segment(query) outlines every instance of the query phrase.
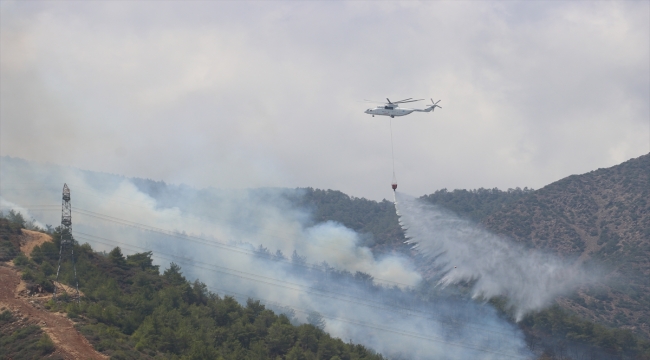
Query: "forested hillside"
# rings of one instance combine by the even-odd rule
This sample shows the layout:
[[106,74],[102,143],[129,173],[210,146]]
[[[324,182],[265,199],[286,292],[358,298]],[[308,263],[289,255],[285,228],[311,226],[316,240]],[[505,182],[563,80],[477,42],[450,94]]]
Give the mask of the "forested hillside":
[[450,192],[446,189],[439,190],[429,195],[422,196],[421,199],[441,206],[465,218],[475,221],[480,221],[487,216],[500,209],[505,205],[512,203],[534,192],[533,189],[526,188],[522,189],[518,188],[505,191],[500,190],[496,188],[492,189],[479,188],[475,190],[471,190],[457,189]]
[[[594,263],[606,271],[602,286],[581,289],[577,297],[559,300],[562,307],[610,326],[629,328],[646,337],[650,336],[650,239],[650,155],[645,155],[607,169],[600,169],[586,174],[570,176],[537,190],[525,188],[502,191],[497,189],[453,190],[442,189],[421,198],[426,201],[440,205],[464,217],[484,224],[488,229],[534,248],[552,252],[587,264]],[[337,221],[360,233],[365,244],[378,253],[397,250],[408,253],[392,202],[386,200],[379,202],[349,196],[338,191],[307,188],[286,191],[285,198],[295,206],[311,211],[313,221]],[[159,185],[151,187],[158,193],[165,191],[166,187]]]
[[[528,316],[519,324],[531,347],[543,348],[554,354],[565,351],[568,344],[575,344],[585,354],[609,353],[613,358],[623,355],[644,360],[649,357],[650,288],[650,154],[613,167],[565,178],[538,190],[518,189],[439,190],[421,199],[443,206],[461,216],[481,223],[490,230],[533,248],[549,251],[603,271],[602,284],[581,289],[574,297],[558,300],[558,306]],[[332,348],[340,358],[379,358],[370,350],[342,343],[310,325],[293,326],[286,316],[273,314],[255,301],[242,306],[232,299],[211,294],[200,282],[191,283],[184,279],[179,268],[173,266],[160,276],[148,253],[123,256],[118,249],[109,254],[98,254],[86,245],[75,248],[80,268],[86,275],[80,283],[85,299],[80,308],[50,306],[52,310],[66,310],[93,345],[116,358],[218,357],[229,358],[235,354],[244,358],[283,356],[287,358],[320,358]],[[301,189],[252,189],[253,196],[268,197],[270,202],[308,216],[311,223],[337,221],[359,233],[361,241],[377,254],[396,250],[413,255],[404,243],[404,233],[399,226],[393,203],[386,200],[379,202],[349,196],[337,190]],[[32,259],[20,255],[15,236],[28,223],[14,214],[12,219],[1,223],[0,255],[3,261],[13,259],[32,289],[51,290],[58,252],[57,242],[35,248]],[[220,194],[216,189],[199,190],[142,179],[130,180],[158,201],[161,207],[191,202],[185,209],[196,214],[207,211]],[[31,354],[52,351],[37,325],[22,341]],[[0,316],[0,330],[4,343],[20,336],[12,327],[18,320],[10,314]],[[284,329],[282,345],[275,346],[276,327]],[[419,290],[425,300],[434,284],[426,283]],[[208,348],[199,347],[194,339],[214,339]],[[509,316],[500,299],[492,299],[493,305]],[[14,356],[23,346],[11,350]],[[647,339],[635,337],[631,331]]]
[[[583,262],[588,266],[594,265],[606,272],[601,285],[581,289],[575,297],[559,300],[559,305],[570,312],[612,327],[630,329],[646,338],[650,335],[650,216],[650,155],[645,155],[613,167],[568,177],[537,190],[516,188],[503,191],[497,189],[451,190],[442,189],[421,198],[449,209],[461,216],[484,224],[488,229],[530,246]],[[336,220],[358,231],[370,231],[383,247],[399,248],[404,239],[396,219],[387,214],[381,227],[366,226],[374,223],[373,214],[394,211],[393,204],[386,210],[384,203],[350,197],[339,192],[307,189],[306,203],[314,207],[319,220]]]
[[[66,294],[59,294],[63,302],[56,303],[41,294],[51,292],[60,234],[52,233],[54,240],[33,248],[30,258],[18,252],[15,235],[20,234],[20,226],[0,218],[3,236],[0,242],[4,249],[13,249],[13,262],[22,272],[27,291],[40,296],[30,302],[55,312],[62,311],[75,322],[77,328],[95,348],[114,359],[268,359],[382,359],[379,355],[359,345],[347,344],[324,333],[318,326],[318,314],[314,315],[315,326],[307,324],[292,326],[291,315],[276,315],[257,301],[249,300],[244,307],[232,298],[214,295],[198,280],[191,283],[184,278],[180,267],[172,263],[161,275],[149,252],[124,256],[118,247],[108,253],[96,253],[87,245],[75,246],[78,272],[85,274],[80,279],[81,303],[70,302]],[[520,324],[528,345],[545,359],[564,354],[577,354],[599,359],[628,358],[645,359],[650,357],[650,343],[639,340],[626,330],[609,329],[569,314],[556,307],[527,317]],[[0,350],[0,357],[15,359],[27,359],[46,355],[50,358],[61,358],[50,340],[37,325],[27,325],[7,310],[0,314],[0,343],[7,345]],[[435,300],[443,294],[425,283],[416,289],[422,301]],[[69,263],[65,263],[62,272],[63,282],[71,284],[73,279]],[[492,302],[498,309],[503,305],[497,300]]]
[[[118,247],[107,254],[95,253],[88,244],[75,246],[77,273],[85,275],[79,278],[79,288],[83,295],[80,305],[66,301],[67,294],[60,295],[62,302],[49,301],[43,305],[53,311],[63,311],[77,323],[77,327],[96,349],[116,359],[277,359],[382,359],[383,357],[360,345],[355,345],[333,338],[318,327],[310,324],[292,325],[289,316],[276,314],[257,301],[249,300],[245,306],[240,305],[234,298],[215,295],[200,281],[189,282],[182,274],[181,268],[173,263],[160,275],[158,267],[153,265],[150,252],[124,256]],[[42,291],[51,292],[53,275],[57,264],[60,242],[60,233],[54,231],[53,242],[46,242],[32,250],[31,258],[17,252],[12,236],[3,236],[1,243],[3,249],[14,249],[13,262],[22,272],[28,291]],[[6,344],[19,338],[20,349],[4,348],[0,354],[13,359],[30,359],[53,351],[53,346],[36,325],[16,331],[2,325],[13,320],[8,311],[0,314],[0,343]],[[74,284],[70,262],[64,262],[61,273],[64,283]],[[21,228],[4,219],[0,220],[5,235],[19,232]]]
[[595,170],[586,174],[570,176],[531,193],[516,201],[505,205],[480,220],[491,230],[533,247],[550,251],[566,257],[579,257],[581,261],[595,263],[606,272],[601,285],[580,291],[579,296],[561,301],[562,306],[588,317],[613,326],[633,329],[650,337],[650,154],[633,159],[611,168]]

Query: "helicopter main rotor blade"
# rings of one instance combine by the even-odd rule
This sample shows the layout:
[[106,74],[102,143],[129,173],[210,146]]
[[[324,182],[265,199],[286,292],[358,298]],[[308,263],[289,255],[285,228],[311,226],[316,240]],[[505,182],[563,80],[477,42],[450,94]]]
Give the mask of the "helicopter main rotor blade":
[[425,99],[417,99],[411,100],[407,99],[405,100],[404,100],[396,102],[394,103],[407,103],[421,101]]
[[408,100],[410,100],[413,98],[409,98],[401,100],[400,100],[393,103],[399,103],[404,102]]

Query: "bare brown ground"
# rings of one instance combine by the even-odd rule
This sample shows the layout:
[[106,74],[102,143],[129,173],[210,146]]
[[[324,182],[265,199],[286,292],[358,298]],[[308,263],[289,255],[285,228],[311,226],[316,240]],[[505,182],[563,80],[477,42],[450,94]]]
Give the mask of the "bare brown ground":
[[23,235],[20,241],[20,249],[26,256],[30,257],[31,253],[35,247],[40,245],[47,241],[52,241],[52,237],[49,235],[44,233],[23,229],[21,231]]
[[[25,229],[21,229],[22,235],[20,241],[20,249],[26,256],[31,257],[32,250],[37,246],[39,246],[48,241],[53,241],[52,237],[47,234],[35,231]],[[67,285],[54,281],[53,282],[57,289],[57,294],[63,292],[76,295],[76,289]],[[21,280],[15,292],[17,295],[22,297],[30,295],[27,289],[24,281]],[[32,296],[36,296],[40,299],[46,297],[48,301],[52,296],[52,294],[40,294],[32,294]],[[80,296],[84,296],[82,292],[79,292]],[[13,265],[13,260],[8,264]]]
[[0,264],[0,309],[6,308],[26,320],[26,322],[37,324],[46,332],[55,344],[56,352],[66,359],[108,359],[108,357],[96,351],[84,336],[80,334],[74,326],[73,322],[61,313],[48,312],[42,305],[51,295],[31,297],[21,296],[19,292],[21,282],[18,271],[8,264]]

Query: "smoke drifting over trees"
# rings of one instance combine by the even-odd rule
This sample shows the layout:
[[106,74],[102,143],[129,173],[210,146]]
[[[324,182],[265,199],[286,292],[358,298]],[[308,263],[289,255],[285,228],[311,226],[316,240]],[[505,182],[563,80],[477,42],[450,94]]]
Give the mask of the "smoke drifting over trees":
[[[523,336],[517,327],[500,318],[492,307],[463,298],[451,292],[434,290],[421,282],[421,276],[407,256],[395,255],[376,256],[363,243],[359,234],[335,222],[314,223],[308,210],[294,207],[286,196],[301,196],[293,190],[271,189],[238,191],[196,190],[185,187],[162,186],[158,189],[140,189],[129,180],[117,176],[87,172],[50,165],[39,165],[5,157],[2,162],[3,199],[30,209],[27,215],[46,223],[57,223],[60,207],[60,188],[64,178],[71,188],[75,237],[81,243],[87,242],[97,249],[109,251],[119,245],[125,255],[152,250],[154,263],[165,269],[171,261],[180,264],[187,279],[200,279],[215,293],[233,296],[243,303],[249,298],[258,299],[271,308],[288,315],[294,323],[315,322],[334,336],[360,343],[387,355],[399,355],[422,360],[437,355],[453,358],[489,358],[518,357],[528,354]],[[29,185],[21,181],[27,178],[32,179]]]

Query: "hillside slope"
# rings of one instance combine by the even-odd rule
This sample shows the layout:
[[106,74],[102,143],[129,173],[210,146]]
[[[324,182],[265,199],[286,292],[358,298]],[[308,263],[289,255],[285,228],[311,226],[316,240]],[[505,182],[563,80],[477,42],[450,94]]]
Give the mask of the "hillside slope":
[[[45,288],[51,290],[51,281],[47,280],[50,285],[44,287],[36,281],[26,283],[14,264],[18,258],[26,261],[26,257],[18,255],[23,253],[29,255],[33,248],[51,240],[51,236],[22,228],[18,225],[0,217],[0,252],[3,260],[15,260],[0,263],[0,359],[33,359],[37,358],[60,359],[80,358],[87,359],[102,359],[107,357],[97,353],[88,342],[75,328],[73,322],[62,314],[50,312],[44,309],[43,303],[51,299],[51,295]],[[28,277],[23,273],[23,278]]]
[[[650,208],[650,153],[610,168],[596,170],[585,174],[569,176],[535,191],[527,188],[504,191],[496,189],[461,190],[449,191],[445,189],[420,197],[424,200],[443,206],[466,218],[480,222],[493,232],[504,235],[530,247],[553,252],[560,256],[576,259],[588,266],[593,265],[606,272],[601,285],[582,289],[573,299],[559,299],[559,304],[564,308],[588,318],[614,327],[630,329],[646,337],[650,337]],[[377,202],[351,197],[337,191],[312,189],[307,188],[296,205],[312,207],[315,221],[337,221],[359,232],[372,234],[375,244],[369,244],[378,252],[397,249],[403,250],[404,235],[398,225],[393,206],[386,201]]]
[[[596,262],[607,265],[609,285],[580,290],[580,296],[558,300],[564,310],[555,307],[533,315],[520,324],[531,343],[551,341],[544,346],[553,349],[568,341],[578,341],[580,346],[593,346],[594,351],[611,348],[612,354],[628,351],[647,353],[648,345],[639,350],[630,344],[627,328],[647,336],[650,308],[648,301],[648,203],[648,189],[649,155],[610,168],[568,177],[539,190],[519,189],[504,191],[493,189],[439,191],[421,198],[451,209],[462,217],[481,222],[493,231],[510,237],[531,247],[543,249],[584,262]],[[370,246],[376,253],[410,250],[403,244],[404,235],[397,221],[394,205],[389,201],[378,202],[346,195],[339,191],[305,188],[301,189],[253,189],[245,193],[263,205],[271,204],[291,213],[297,213],[304,217],[305,226],[326,221],[337,221],[358,232],[363,245]],[[227,192],[215,189],[195,189],[181,185],[171,185],[146,179],[128,179],[164,208],[177,206],[191,215],[215,216],[214,204],[229,197]],[[49,281],[56,257],[49,258],[46,254],[59,254],[44,243],[34,247],[40,255],[34,258],[35,263],[22,256],[31,271],[32,282],[48,291]],[[110,336],[104,333],[105,329],[89,323],[83,326],[91,342],[106,352],[114,354],[133,351],[137,343],[129,343],[123,335]],[[31,251],[17,238],[8,233],[8,238],[0,242],[0,257],[4,262],[13,258],[21,251]],[[127,178],[90,172],[85,172],[88,182],[100,188],[115,186]],[[119,320],[127,323],[107,325],[111,328],[125,326],[131,333],[142,318],[133,323],[121,315]],[[257,213],[235,212],[239,221],[242,216],[247,223],[257,221]],[[105,254],[92,259],[109,271],[117,264],[106,263]],[[117,270],[120,276],[136,270],[123,269],[125,259],[119,255]],[[616,327],[612,330],[582,319],[584,317]],[[90,258],[91,250],[83,247],[74,253]],[[105,289],[93,289],[100,292],[96,300],[104,301]],[[6,229],[11,233],[21,234],[19,227]],[[95,284],[104,284],[106,279],[96,279]],[[159,355],[166,352],[148,349],[143,356],[150,350]],[[82,260],[78,266],[91,266]],[[140,278],[134,276],[129,275],[126,280]],[[571,313],[584,315],[575,318]]]
[[618,327],[629,328],[650,337],[650,249],[650,153],[610,168],[600,169],[581,175],[573,175],[548,185],[498,209],[480,220],[489,229],[532,247],[550,251],[565,257],[576,257],[587,263],[595,263],[606,272],[601,285],[582,290],[574,299],[561,299],[560,304],[587,317]]
[[[17,322],[15,314],[39,322],[52,340],[48,347],[30,342],[33,351],[26,355],[17,350],[5,353],[11,358],[39,358],[38,350],[44,355],[57,349],[65,358],[84,359],[92,358],[135,359],[320,359],[381,360],[382,356],[360,345],[356,345],[331,336],[322,330],[324,324],[321,315],[309,315],[307,320],[316,324],[292,325],[294,312],[287,311],[289,315],[277,315],[258,301],[249,300],[244,307],[231,297],[215,295],[199,280],[190,283],[182,274],[180,267],[173,263],[161,275],[158,266],[153,265],[152,252],[147,252],[124,256],[119,247],[107,254],[94,252],[88,244],[74,246],[75,261],[82,296],[80,306],[74,303],[47,301],[51,296],[40,281],[51,283],[54,268],[59,258],[60,233],[56,231],[52,233],[53,241],[46,241],[32,248],[31,258],[20,252],[12,258],[15,267],[0,266],[0,324],[0,342],[8,342],[21,334],[9,326]],[[69,284],[74,279],[70,262],[63,262],[60,278]],[[20,280],[16,270],[22,271],[27,297],[23,301],[14,294]],[[22,230],[0,218],[0,229],[9,226],[14,234]],[[34,337],[40,334],[38,327],[29,328]],[[16,247],[21,241],[12,241],[7,247]],[[67,299],[67,292],[61,292],[59,299]],[[0,348],[0,359],[4,358],[4,349]],[[2,236],[0,244],[9,241]],[[67,312],[67,318],[58,313]],[[10,336],[5,341],[4,333]]]

